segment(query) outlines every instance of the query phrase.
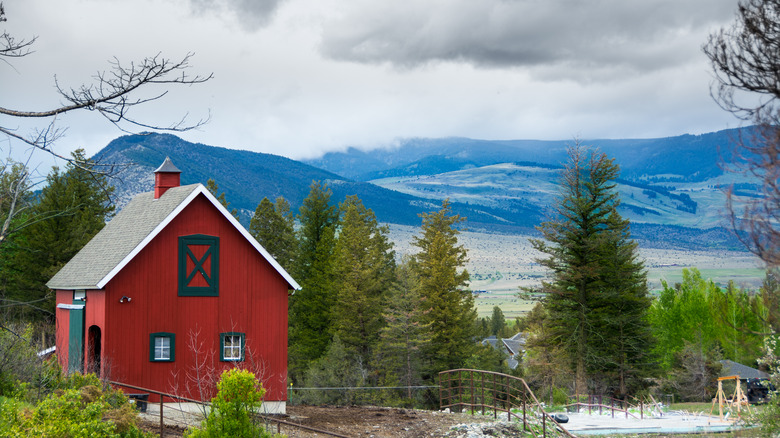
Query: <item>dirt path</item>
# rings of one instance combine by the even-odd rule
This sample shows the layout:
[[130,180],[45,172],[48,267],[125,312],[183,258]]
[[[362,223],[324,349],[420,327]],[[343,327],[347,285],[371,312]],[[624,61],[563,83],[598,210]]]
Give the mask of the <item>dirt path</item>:
[[[463,414],[456,414],[431,411],[377,407],[325,407],[303,406],[288,406],[288,421],[334,432],[351,437],[371,437],[378,438],[403,437],[407,438],[442,437],[456,425],[467,423],[481,423],[490,422],[490,419],[481,418]],[[308,433],[294,433],[282,431],[292,437],[322,436]]]
[[[476,423],[490,423],[493,418],[432,411],[378,407],[326,407],[304,406],[288,406],[285,421],[337,433],[348,437],[383,438],[420,438],[443,437],[457,425]],[[291,438],[325,437],[325,435],[286,426],[282,426],[281,432]],[[165,437],[183,437],[184,428],[166,426]],[[145,421],[140,424],[145,431],[159,433],[159,422]],[[270,430],[277,431],[274,425]]]

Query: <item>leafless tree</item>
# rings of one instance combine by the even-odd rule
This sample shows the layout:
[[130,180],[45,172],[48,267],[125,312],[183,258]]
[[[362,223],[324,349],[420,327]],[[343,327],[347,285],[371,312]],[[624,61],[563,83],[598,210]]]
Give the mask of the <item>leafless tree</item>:
[[[63,137],[66,128],[58,125],[58,118],[64,114],[83,110],[95,112],[122,131],[128,133],[139,131],[187,131],[198,127],[207,122],[208,116],[193,122],[188,121],[186,115],[182,118],[166,124],[161,124],[157,121],[145,121],[135,117],[134,108],[163,98],[171,86],[200,84],[212,78],[212,74],[204,76],[189,74],[190,64],[193,54],[189,53],[179,60],[172,60],[159,53],[138,62],[124,63],[115,58],[109,62],[109,68],[94,75],[91,82],[74,88],[62,85],[55,77],[55,88],[61,99],[61,103],[58,107],[34,111],[5,108],[0,102],[0,134],[6,136],[9,145],[16,143],[35,151],[41,150],[77,167],[87,167],[73,157],[57,152],[54,147],[55,143]],[[4,30],[0,36],[0,60],[12,69],[9,59],[31,56],[36,38],[19,39]],[[0,204],[6,209],[0,217],[0,247],[6,237],[15,229],[11,224],[24,208],[14,197],[22,194],[19,190],[13,191],[9,195],[0,192]],[[88,171],[111,175],[118,169],[111,163],[91,163]],[[20,172],[18,181],[10,187],[20,189],[29,185],[29,172]],[[22,132],[13,121],[32,120],[35,127],[28,132]],[[0,162],[0,177],[4,176],[16,163],[6,160]],[[4,7],[0,2],[0,22],[8,21]]]
[[728,194],[728,204],[734,226],[741,234],[748,247],[770,266],[780,265],[780,120],[780,0],[740,0],[736,19],[732,26],[711,34],[703,50],[710,60],[715,77],[711,93],[720,106],[742,120],[756,125],[754,129],[745,131],[736,142],[738,146],[731,167],[755,178],[762,187],[762,198],[742,198],[732,189]]

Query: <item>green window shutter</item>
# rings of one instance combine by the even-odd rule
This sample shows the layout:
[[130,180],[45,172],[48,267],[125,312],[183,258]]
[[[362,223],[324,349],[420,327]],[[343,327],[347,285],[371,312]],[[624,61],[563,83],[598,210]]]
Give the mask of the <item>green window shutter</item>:
[[178,257],[178,296],[219,296],[219,237],[203,235],[179,236]]
[[237,332],[220,333],[220,361],[244,361],[245,357],[245,334]]
[[150,334],[150,351],[149,360],[152,362],[175,362],[175,333],[159,332]]

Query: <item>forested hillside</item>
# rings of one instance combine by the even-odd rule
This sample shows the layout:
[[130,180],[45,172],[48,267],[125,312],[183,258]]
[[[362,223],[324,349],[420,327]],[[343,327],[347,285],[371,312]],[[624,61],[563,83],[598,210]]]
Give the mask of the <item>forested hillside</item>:
[[[490,232],[511,233],[530,233],[549,213],[549,207],[557,197],[557,180],[569,141],[488,141],[456,138],[407,140],[393,149],[378,149],[366,152],[355,149],[342,153],[328,153],[318,160],[300,162],[279,156],[190,143],[169,134],[127,135],[116,139],[94,157],[98,161],[123,165],[118,177],[116,196],[120,207],[136,193],[151,190],[153,171],[168,155],[182,171],[182,184],[214,180],[245,224],[262,199],[284,197],[296,212],[315,180],[329,185],[335,202],[343,202],[348,195],[356,195],[375,212],[380,222],[419,226],[421,213],[432,210],[449,197],[454,212],[467,218],[466,227]],[[660,139],[583,141],[613,156],[622,170],[618,188],[622,197],[621,213],[632,221],[634,236],[646,245],[698,248],[716,247],[737,249],[740,245],[728,230],[722,215],[725,200],[723,188],[735,182],[741,192],[752,196],[756,188],[748,182],[724,171],[719,165],[721,155],[730,153],[731,142],[747,132],[732,130],[695,136],[689,135]]]

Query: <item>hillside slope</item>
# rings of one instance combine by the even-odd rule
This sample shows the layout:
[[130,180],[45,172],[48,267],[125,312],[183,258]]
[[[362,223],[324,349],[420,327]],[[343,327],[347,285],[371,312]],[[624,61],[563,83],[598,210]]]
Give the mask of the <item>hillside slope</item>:
[[[508,143],[494,148],[493,142],[436,140],[434,149],[428,144],[416,149],[408,145],[396,151],[352,152],[338,157],[330,153],[331,171],[279,156],[190,143],[170,134],[126,135],[114,140],[94,157],[102,162],[122,164],[117,184],[117,202],[120,207],[137,193],[152,190],[154,170],[168,155],[182,171],[182,184],[203,183],[213,178],[246,224],[262,198],[286,197],[295,213],[308,193],[312,181],[322,181],[333,190],[333,203],[340,203],[347,195],[356,195],[386,223],[420,226],[419,213],[438,210],[443,199],[450,198],[454,212],[468,218],[465,226],[471,229],[502,233],[534,233],[534,227],[550,216],[558,193],[557,182],[561,162],[553,162],[555,156],[565,159],[565,142],[517,141],[529,148],[545,145],[550,146],[525,156]],[[618,185],[622,199],[621,214],[632,220],[634,236],[646,246],[697,248],[713,247],[739,249],[740,245],[722,225],[723,194],[720,188],[735,178],[703,163],[716,161],[713,154],[704,151],[712,142],[733,135],[725,132],[674,140],[683,143],[676,156],[698,153],[708,159],[675,167],[674,159],[645,151],[638,155],[652,157],[644,164],[630,153],[632,148],[650,148],[651,140],[626,146],[618,140],[608,146],[620,149],[636,178],[622,178]],[[353,169],[370,170],[361,176],[384,176],[370,181],[357,181],[333,172],[335,165],[356,174]],[[445,152],[450,155],[424,155],[431,152]],[[670,154],[668,146],[657,148]]]
[[[236,150],[187,142],[171,134],[125,135],[116,139],[95,155],[95,159],[104,163],[118,163],[121,169],[115,181],[117,204],[121,207],[135,195],[153,189],[153,172],[167,156],[182,170],[182,184],[204,183],[211,178],[215,181],[233,207],[239,209],[242,221],[245,225],[264,196],[272,200],[281,196],[289,201],[294,213],[308,194],[313,181],[326,182],[333,192],[332,202],[340,203],[349,195],[357,195],[367,207],[373,209],[381,221],[406,225],[420,225],[419,213],[437,210],[441,204],[441,199],[426,199],[391,190],[366,182],[352,181],[340,176],[291,159],[275,155]],[[539,220],[538,214],[532,210],[509,212],[503,209],[454,203],[453,211],[468,217],[471,226],[490,228],[496,225],[510,229],[531,229]]]
[[[478,140],[463,138],[429,139],[420,138],[402,140],[395,147],[367,151],[351,148],[344,152],[325,153],[321,158],[304,161],[309,164],[352,179],[366,181],[389,177],[430,175],[509,162],[524,162],[559,166],[567,160],[566,151],[569,145],[574,144],[574,140],[549,141],[527,140]],[[749,137],[750,127],[697,135],[686,135],[664,138],[648,139],[582,140],[581,144],[599,149],[615,159],[621,165],[622,179],[637,180],[649,177],[664,179],[669,177],[697,181],[722,175],[723,171],[719,165],[721,159],[730,160],[732,147],[736,139]]]

